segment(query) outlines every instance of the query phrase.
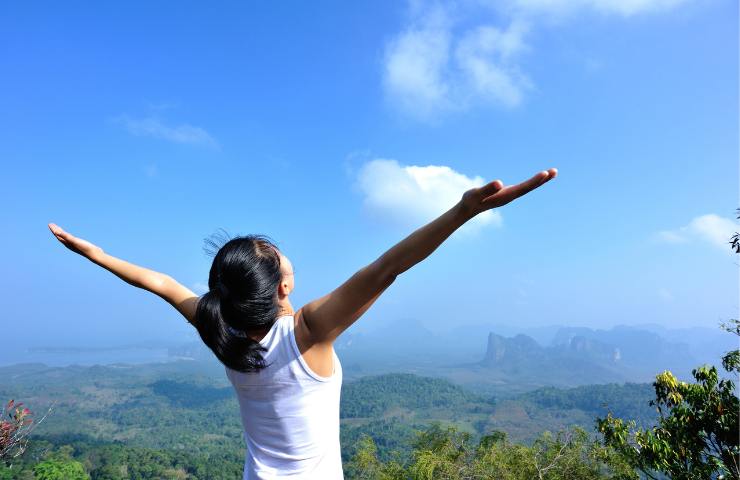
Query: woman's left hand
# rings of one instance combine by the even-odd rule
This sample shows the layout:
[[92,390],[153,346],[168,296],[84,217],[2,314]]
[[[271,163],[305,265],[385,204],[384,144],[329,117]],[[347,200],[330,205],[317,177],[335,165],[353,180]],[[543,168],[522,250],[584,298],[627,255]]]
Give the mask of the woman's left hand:
[[65,231],[60,227],[53,223],[49,223],[48,226],[51,231],[58,240],[66,247],[72,251],[85,257],[90,258],[96,255],[102,254],[103,250],[99,247],[86,240],[77,237]]

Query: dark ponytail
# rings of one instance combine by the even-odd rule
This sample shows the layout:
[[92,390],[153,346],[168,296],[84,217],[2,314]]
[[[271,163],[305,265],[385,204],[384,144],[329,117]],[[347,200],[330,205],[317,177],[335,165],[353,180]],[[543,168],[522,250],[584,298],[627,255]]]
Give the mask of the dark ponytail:
[[[256,372],[266,367],[262,354],[266,349],[248,336],[247,332],[271,327],[276,319],[279,311],[277,291],[281,280],[280,259],[277,249],[267,237],[259,235],[249,235],[229,240],[217,250],[209,274],[209,291],[199,299],[196,312],[195,325],[201,338],[223,364],[231,369],[243,372]],[[211,241],[211,246],[218,246]]]

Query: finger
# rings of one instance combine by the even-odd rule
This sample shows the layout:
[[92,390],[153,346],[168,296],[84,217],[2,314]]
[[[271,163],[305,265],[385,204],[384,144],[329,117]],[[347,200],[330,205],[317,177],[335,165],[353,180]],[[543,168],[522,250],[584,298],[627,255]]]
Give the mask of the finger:
[[53,223],[49,223],[48,226],[55,238],[59,241],[67,246],[71,236],[65,232],[59,227]]
[[556,176],[557,176],[557,169],[552,168],[545,171],[539,172],[528,180],[519,184],[511,186],[507,186],[503,188],[495,194],[483,199],[482,203],[487,204],[493,204],[497,206],[504,205],[521,196],[542,185]]
[[[512,187],[511,192],[515,197],[521,196],[531,191],[545,183],[550,179],[555,177],[550,176],[551,172],[548,170],[539,172],[532,177],[528,180]],[[555,175],[558,173],[555,171]]]
[[57,225],[53,223],[49,223],[48,226],[52,233],[56,236],[64,235],[68,235],[62,228]]
[[75,240],[75,237],[71,234],[65,231],[61,228],[57,226],[55,226],[54,234],[59,238],[63,239],[67,241],[71,241]]

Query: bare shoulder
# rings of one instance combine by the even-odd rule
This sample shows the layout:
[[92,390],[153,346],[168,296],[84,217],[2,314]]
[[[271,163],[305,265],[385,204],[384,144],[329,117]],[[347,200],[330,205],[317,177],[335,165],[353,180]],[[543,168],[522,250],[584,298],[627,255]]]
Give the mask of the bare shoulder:
[[299,309],[294,316],[294,327],[296,342],[301,355],[311,370],[320,376],[327,377],[332,376],[334,367],[333,362],[333,342],[317,342],[313,337],[305,322],[302,313],[302,309]]
[[310,349],[320,342],[317,342],[307,325],[303,313],[303,307],[294,314],[294,327],[296,342],[298,345],[300,351],[303,352]]

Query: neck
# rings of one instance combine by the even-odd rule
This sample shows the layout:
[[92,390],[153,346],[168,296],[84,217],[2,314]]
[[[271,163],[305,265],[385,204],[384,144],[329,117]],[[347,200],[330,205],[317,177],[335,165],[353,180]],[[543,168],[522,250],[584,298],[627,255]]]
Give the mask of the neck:
[[279,310],[278,317],[286,315],[293,315],[294,311],[292,306],[287,295],[279,299],[278,306],[279,304]]

